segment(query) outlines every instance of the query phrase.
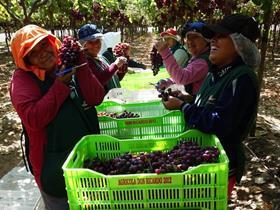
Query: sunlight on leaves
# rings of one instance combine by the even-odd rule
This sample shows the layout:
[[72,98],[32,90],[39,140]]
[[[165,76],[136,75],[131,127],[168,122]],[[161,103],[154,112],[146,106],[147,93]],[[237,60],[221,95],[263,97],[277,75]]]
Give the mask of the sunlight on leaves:
[[273,183],[269,183],[268,186],[269,189],[276,189],[276,185]]

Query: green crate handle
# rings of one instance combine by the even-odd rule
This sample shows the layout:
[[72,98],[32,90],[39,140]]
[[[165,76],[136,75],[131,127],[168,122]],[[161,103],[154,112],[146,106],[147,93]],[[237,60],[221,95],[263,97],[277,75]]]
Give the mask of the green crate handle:
[[114,101],[106,101],[101,104],[95,108],[98,110],[98,111],[103,109],[109,106],[135,106],[152,105],[160,105],[162,103],[161,100],[155,100],[155,101],[138,103],[134,102],[136,103],[124,103],[126,104],[116,102]]
[[98,109],[109,106],[121,106],[124,104],[112,101],[106,101],[104,102],[95,108],[97,108]]
[[[122,112],[125,110],[133,111],[134,112],[141,113],[145,107],[157,107],[166,112],[170,110],[165,109],[165,108],[160,100],[156,100],[156,101],[132,103],[126,103],[124,104],[112,101],[106,101],[96,107],[96,110],[99,112],[103,112],[103,111],[108,112],[118,112],[116,113]],[[108,110],[109,108],[109,111]],[[136,109],[138,110],[135,110]]]
[[[109,120],[120,121],[136,121],[140,120],[144,118],[145,119],[153,119],[157,118],[168,117],[174,115],[174,114],[177,115],[177,113],[181,113],[181,111],[177,110],[173,110],[167,113],[157,117],[155,116],[140,117],[138,118],[115,118],[107,116],[102,116],[98,117],[99,119],[107,121]],[[140,124],[142,124],[141,122]]]

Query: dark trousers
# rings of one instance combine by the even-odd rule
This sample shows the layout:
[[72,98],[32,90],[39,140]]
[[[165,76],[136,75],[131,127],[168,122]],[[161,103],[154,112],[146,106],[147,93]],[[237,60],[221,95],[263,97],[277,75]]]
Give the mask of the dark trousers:
[[41,190],[40,192],[45,205],[45,209],[48,210],[69,210],[69,206],[67,200],[67,198],[63,198],[55,197],[52,196],[47,194]]

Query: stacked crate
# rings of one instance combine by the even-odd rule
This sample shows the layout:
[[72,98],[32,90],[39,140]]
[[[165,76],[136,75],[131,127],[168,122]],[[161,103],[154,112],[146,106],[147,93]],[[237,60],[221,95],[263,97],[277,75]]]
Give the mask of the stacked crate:
[[173,137],[178,135],[185,131],[185,122],[183,114],[181,111],[170,111],[165,109],[161,101],[157,101],[141,103],[137,103],[121,104],[114,102],[108,102],[103,103],[97,107],[97,112],[117,113],[121,113],[125,110],[139,115],[139,118],[129,118],[117,119],[109,117],[99,117],[99,122],[101,134],[105,134],[121,139],[144,139],[166,137]]

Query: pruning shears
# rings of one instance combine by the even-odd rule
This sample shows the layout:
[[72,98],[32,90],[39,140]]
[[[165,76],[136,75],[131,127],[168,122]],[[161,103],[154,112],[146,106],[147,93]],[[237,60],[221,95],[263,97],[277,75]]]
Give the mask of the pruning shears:
[[67,73],[79,68],[86,65],[88,63],[85,63],[72,67],[67,68],[62,71],[58,71],[54,74],[57,76],[62,76]]

